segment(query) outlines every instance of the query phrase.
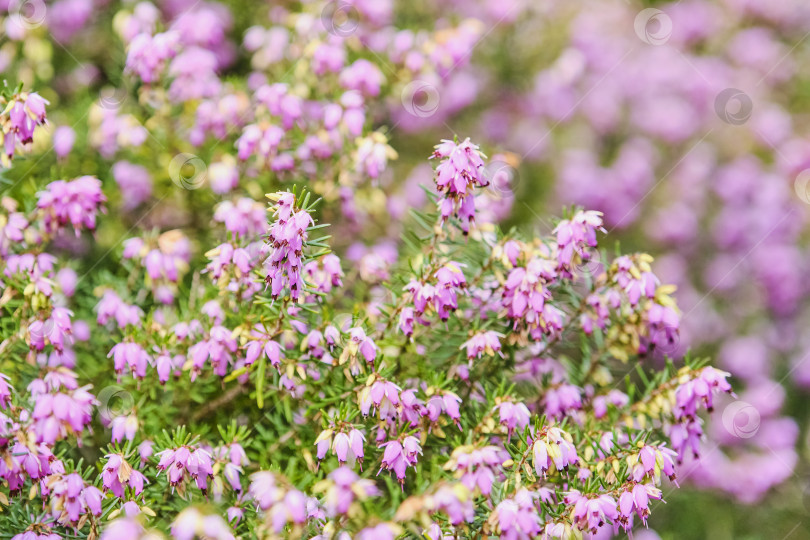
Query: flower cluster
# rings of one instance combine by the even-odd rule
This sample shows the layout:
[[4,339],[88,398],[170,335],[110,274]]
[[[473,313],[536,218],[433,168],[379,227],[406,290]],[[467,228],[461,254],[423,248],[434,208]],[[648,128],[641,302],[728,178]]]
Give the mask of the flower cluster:
[[0,106],[4,107],[0,114],[0,142],[3,148],[0,154],[0,164],[5,168],[9,167],[18,147],[30,145],[33,140],[35,128],[46,124],[46,106],[50,103],[35,92],[20,92],[8,98],[0,97]]
[[314,225],[313,219],[307,211],[302,209],[298,210],[294,209],[295,197],[292,193],[280,193],[272,196],[271,201],[276,202],[274,214],[276,218],[268,233],[268,242],[267,247],[269,254],[263,265],[267,272],[266,281],[270,287],[273,298],[277,298],[287,288],[291,298],[294,302],[298,300],[305,287],[301,272],[303,268],[303,246],[307,239],[309,226]]
[[475,205],[474,188],[488,186],[488,181],[485,177],[483,156],[478,147],[467,138],[462,143],[446,140],[437,146],[431,157],[440,159],[440,163],[436,168],[436,176],[435,181],[439,192],[443,193],[444,197],[439,203],[439,209],[443,220],[447,220],[451,215],[455,215],[460,221],[465,232],[469,231],[469,227],[474,224],[475,214]]

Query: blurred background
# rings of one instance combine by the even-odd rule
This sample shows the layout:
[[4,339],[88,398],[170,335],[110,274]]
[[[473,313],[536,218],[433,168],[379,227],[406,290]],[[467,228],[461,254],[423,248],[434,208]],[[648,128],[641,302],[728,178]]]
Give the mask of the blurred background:
[[[678,489],[654,513],[649,525],[661,538],[810,539],[810,454],[808,444],[810,373],[810,303],[808,234],[810,230],[810,4],[805,0],[689,0],[645,3],[625,0],[360,0],[329,2],[155,0],[151,6],[168,19],[181,11],[205,12],[192,25],[197,37],[223,58],[217,73],[224,82],[241,80],[262,69],[255,59],[282,53],[286,43],[267,29],[297,10],[332,26],[332,32],[355,41],[386,77],[386,88],[369,120],[385,132],[399,157],[372,186],[358,186],[358,195],[377,204],[365,226],[335,240],[344,251],[358,238],[369,245],[396,231],[394,224],[409,206],[425,204],[419,185],[430,183],[432,171],[425,161],[440,138],[471,137],[490,157],[490,172],[497,186],[485,207],[502,226],[551,231],[550,217],[572,203],[605,212],[608,234],[602,245],[654,253],[656,274],[676,285],[683,318],[680,340],[667,354],[678,357],[688,349],[732,373],[736,396],[718,406],[707,423],[701,458],[683,466]],[[148,110],[151,95],[123,75],[127,55],[121,32],[147,3],[101,0],[0,0],[5,14],[0,54],[0,70],[11,85],[21,82],[50,100],[50,124],[74,126],[78,143],[104,147],[92,104],[123,106],[148,127],[172,110]],[[92,256],[104,253],[133,225],[194,229],[218,197],[205,189],[163,195],[169,177],[160,180],[145,198],[155,204],[144,224],[129,212],[127,187],[109,205],[117,216],[98,232],[97,245],[74,247]],[[402,77],[375,39],[413,51],[428,27],[435,35],[421,53],[428,56],[437,42],[452,53],[440,69],[411,78]],[[65,164],[46,156],[4,173],[5,194],[32,193],[38,186],[23,175],[58,178]],[[90,154],[77,157],[83,170],[113,185],[117,181],[103,158]],[[193,119],[198,103],[186,100],[182,113]],[[420,57],[407,55],[402,63],[419,63]],[[223,156],[211,147],[205,159]],[[253,186],[258,198],[266,185]]]

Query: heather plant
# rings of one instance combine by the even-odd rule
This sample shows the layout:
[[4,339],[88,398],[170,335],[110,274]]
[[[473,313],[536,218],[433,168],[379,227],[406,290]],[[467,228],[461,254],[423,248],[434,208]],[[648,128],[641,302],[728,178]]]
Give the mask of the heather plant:
[[[155,2],[0,0],[3,9],[1,134],[0,269],[2,276],[0,339],[0,531],[9,538],[485,538],[574,538],[631,534],[644,526],[684,479],[754,500],[791,474],[795,461],[796,425],[778,416],[782,400],[762,361],[752,368],[729,360],[732,337],[749,331],[741,320],[720,331],[696,311],[695,291],[670,254],[657,262],[644,249],[695,238],[700,227],[688,219],[716,207],[694,194],[717,169],[720,216],[708,248],[739,255],[754,252],[768,219],[747,228],[728,225],[754,195],[735,191],[730,180],[754,169],[747,149],[769,161],[770,137],[788,140],[783,111],[768,102],[769,118],[757,121],[753,146],[731,152],[709,124],[718,116],[731,127],[746,124],[747,94],[722,94],[743,104],[742,115],[702,105],[714,86],[652,71],[641,85],[609,61],[627,41],[649,47],[627,59],[633,75],[672,64],[665,30],[645,26],[652,14],[627,33],[593,22],[606,12],[512,1],[405,6],[378,0],[262,4],[168,0]],[[504,39],[550,16],[572,22],[556,64],[538,73],[535,90],[522,93],[511,86],[528,47],[508,61],[474,56],[485,40]],[[729,341],[720,358],[750,386],[743,399],[758,397],[754,432],[738,419],[753,407],[732,394],[730,374],[687,352],[689,344],[717,338]],[[674,165],[692,183],[649,219],[639,208],[656,170]],[[788,77],[755,56],[722,68],[723,86],[760,74],[775,102]],[[780,187],[763,203],[772,214],[787,209],[772,230],[787,259],[801,229]],[[557,217],[535,215],[543,230],[521,225],[519,215],[540,201],[521,197],[550,180],[558,183]],[[773,310],[799,321],[785,306],[798,265],[782,272],[756,272]],[[673,39],[701,69],[712,45],[700,24],[684,37],[684,22]],[[733,4],[729,11],[793,33],[801,23]],[[655,116],[652,103],[665,87],[694,114]],[[716,444],[769,448],[730,464]],[[762,33],[741,31],[737,52],[774,42]],[[762,342],[737,338],[737,356],[765,351]],[[605,81],[613,93],[594,105],[590,88]],[[634,8],[615,5],[609,15],[633,23]],[[717,407],[727,434],[702,422]],[[467,107],[464,132],[459,137],[448,123]],[[757,300],[737,302],[756,315]],[[566,135],[593,132],[575,145]],[[670,146],[687,152],[659,159]],[[535,132],[553,123],[554,138]]]
[[[371,288],[359,273],[344,273],[340,259],[329,250],[329,225],[319,221],[321,201],[301,187],[269,194],[267,211],[242,203],[211,227],[223,242],[205,254],[209,264],[192,269],[183,257],[182,234],[126,240],[117,271],[78,277],[47,251],[63,233],[92,233],[106,200],[95,177],[48,183],[29,212],[20,212],[7,200],[6,234],[15,241],[4,255],[5,300],[3,402],[3,529],[20,533],[15,538],[70,535],[107,538],[170,535],[177,538],[399,536],[403,534],[566,538],[600,530],[627,530],[645,520],[686,454],[697,454],[702,431],[699,410],[711,409],[716,394],[730,391],[727,374],[689,359],[682,367],[651,365],[653,351],[677,337],[679,315],[669,287],[657,280],[647,254],[611,255],[598,249],[601,213],[572,209],[548,237],[505,233],[475,234],[475,193],[487,187],[483,154],[474,143],[447,140],[437,146],[435,211],[412,210],[402,239],[405,247],[382,284]],[[93,358],[95,375],[83,375],[84,357]],[[86,378],[108,385],[95,396]],[[96,314],[89,323],[74,316]],[[76,288],[87,277],[93,285]]]
[[[761,3],[730,0],[719,2],[657,2],[645,8],[631,4],[581,2],[532,10],[528,5],[513,9],[532,21],[510,26],[525,46],[502,70],[516,75],[480,95],[484,102],[492,95],[503,96],[463,128],[469,133],[491,134],[489,139],[520,154],[526,167],[543,180],[551,195],[548,200],[532,199],[514,209],[530,216],[565,202],[603,211],[610,235],[656,254],[661,275],[676,285],[683,312],[682,337],[666,351],[677,358],[689,349],[716,354],[720,366],[736,375],[740,398],[723,400],[711,420],[703,458],[689,463],[689,480],[702,487],[720,490],[748,504],[759,502],[785,481],[797,482],[796,490],[808,490],[801,456],[806,455],[806,415],[801,412],[810,369],[805,328],[808,316],[804,275],[807,264],[808,145],[804,123],[795,120],[805,114],[806,48],[799,45],[810,27],[807,6],[800,2]],[[775,506],[806,512],[807,505],[791,495]],[[531,40],[542,27],[544,39]],[[546,56],[543,62],[535,58],[541,49]],[[747,474],[752,468],[760,472],[753,479]]]

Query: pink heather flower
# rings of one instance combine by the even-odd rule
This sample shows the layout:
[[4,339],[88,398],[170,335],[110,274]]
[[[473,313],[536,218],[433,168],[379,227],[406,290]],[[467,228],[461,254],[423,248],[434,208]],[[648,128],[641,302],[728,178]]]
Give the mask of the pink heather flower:
[[[213,50],[225,47],[227,34],[233,26],[233,17],[229,10],[218,4],[204,4],[185,9],[178,8],[171,29],[178,32],[183,43],[196,45]],[[224,55],[221,60],[223,67],[228,64],[228,57]]]
[[717,393],[731,393],[731,387],[726,378],[731,374],[708,366],[700,370],[697,377],[682,384],[676,389],[676,400],[674,414],[676,418],[694,418],[697,413],[698,406],[703,405],[710,413],[713,409],[713,396]]
[[128,43],[138,35],[143,33],[152,34],[157,22],[160,20],[160,12],[153,4],[144,2],[135,5],[131,16],[127,17],[123,25],[122,33],[124,41]]
[[289,289],[292,300],[297,302],[304,287],[304,283],[301,275],[303,246],[307,238],[307,228],[314,224],[311,216],[304,210],[294,210],[294,195],[290,193],[279,193],[274,196],[278,201],[275,212],[276,220],[271,226],[268,235],[268,248],[271,252],[265,261],[264,266],[267,273],[265,280],[270,285],[272,297],[277,299],[285,288]]
[[[156,290],[169,284],[176,284],[187,269],[191,254],[191,247],[190,240],[177,230],[165,233],[159,237],[154,248],[146,247],[141,239],[130,239],[125,242],[124,257],[138,260],[144,268],[148,276],[153,283],[153,289]],[[157,300],[159,295],[155,294]]]
[[511,498],[505,499],[496,506],[489,520],[496,525],[496,531],[500,532],[500,538],[507,540],[529,540],[538,536],[542,530],[542,523],[535,504],[538,495],[529,491],[523,487]]
[[524,325],[529,329],[533,338],[539,339],[546,334],[550,334],[562,327],[562,314],[559,309],[546,302],[551,299],[551,294],[547,287],[556,279],[557,275],[553,261],[535,257],[529,261],[525,267],[517,267],[511,270],[503,287],[502,304],[507,310],[507,316],[514,321],[514,328]]
[[246,346],[246,357],[245,362],[248,366],[254,363],[263,353],[272,366],[278,367],[283,357],[280,346],[274,341],[267,339],[267,335],[260,331],[258,327],[251,332],[251,337],[260,339],[254,339],[248,342]]
[[188,351],[188,357],[191,361],[191,376],[193,381],[201,373],[207,362],[210,362],[215,374],[221,377],[227,376],[229,367],[233,364],[234,356],[238,349],[238,344],[230,329],[220,326],[213,326],[210,331],[208,337],[199,341],[190,347]]
[[17,147],[30,144],[33,140],[35,126],[47,124],[45,106],[50,103],[36,93],[21,92],[12,97],[0,113],[0,142],[3,148],[0,158],[0,166],[9,167]]
[[103,204],[106,200],[101,188],[101,183],[97,178],[90,176],[82,176],[70,181],[59,180],[48,184],[45,191],[39,192],[37,206],[42,211],[45,230],[49,233],[55,233],[69,223],[73,226],[77,236],[84,227],[94,232],[96,225],[96,216],[98,212],[103,211]]
[[151,440],[146,440],[138,445],[138,453],[142,464],[145,464],[153,454],[153,448],[154,444]]
[[618,504],[619,514],[619,521],[621,521],[624,529],[628,530],[632,528],[632,517],[634,512],[640,518],[645,525],[650,514],[649,507],[650,500],[662,500],[662,494],[661,490],[651,485],[635,484],[631,489],[629,488],[620,495]]
[[209,318],[213,323],[213,324],[218,325],[222,323],[224,319],[224,312],[220,304],[217,300],[211,300],[202,305],[201,313]]
[[372,339],[366,336],[365,331],[359,327],[349,329],[350,342],[354,348],[361,353],[364,359],[369,363],[373,364],[376,358],[378,348]]
[[625,292],[631,305],[636,306],[642,297],[649,299],[654,299],[656,289],[659,282],[658,278],[650,272],[632,272],[635,266],[631,259],[626,256],[620,256],[613,262],[617,267],[616,282]]
[[93,12],[93,5],[92,1],[84,0],[60,0],[50,5],[48,13],[48,26],[51,30],[53,37],[60,43],[68,43],[78,31],[85,27]]
[[[461,398],[453,392],[447,391],[442,391],[439,395],[435,395],[430,398],[422,411],[422,415],[427,416],[431,422],[437,422],[441,414],[445,414],[461,429],[460,421],[461,416],[460,411]],[[402,393],[402,398],[403,402],[406,400],[405,395],[413,393],[412,389]]]
[[366,96],[374,97],[379,95],[381,86],[384,82],[384,76],[378,67],[369,61],[364,59],[358,59],[354,63],[347,67],[340,73],[339,80],[342,87],[348,90],[355,90]]
[[467,138],[461,144],[446,139],[436,146],[431,158],[437,158],[442,159],[436,169],[436,183],[438,191],[444,193],[444,199],[439,201],[439,209],[444,222],[453,214],[460,219],[463,230],[468,233],[470,225],[474,223],[475,213],[475,207],[474,188],[487,186],[489,182],[484,176],[484,167],[483,156],[478,147]]
[[461,346],[461,348],[466,347],[468,360],[479,359],[485,353],[489,356],[494,356],[497,351],[500,354],[501,347],[499,338],[503,335],[493,331],[478,332]]
[[121,442],[125,438],[130,441],[134,440],[135,435],[137,431],[139,423],[136,415],[134,413],[125,416],[121,415],[114,418],[111,423],[112,435],[112,442]]
[[369,497],[379,495],[379,491],[372,480],[362,479],[348,467],[342,466],[331,472],[328,476],[329,483],[324,495],[324,509],[327,516],[334,517],[345,514],[356,500],[363,500]]
[[151,358],[141,345],[133,342],[123,342],[115,344],[107,356],[108,358],[112,357],[114,362],[114,370],[120,376],[127,368],[134,378],[142,380],[146,375],[146,368],[151,362]]
[[600,396],[596,396],[593,400],[592,404],[595,417],[599,419],[603,418],[607,413],[608,405],[612,405],[620,409],[628,405],[629,401],[629,397],[624,393],[613,388],[607,395]]
[[588,261],[591,256],[589,249],[597,247],[596,231],[600,230],[605,231],[602,227],[602,213],[595,211],[578,211],[571,219],[561,221],[553,231],[557,238],[557,269],[570,275],[576,261],[574,257],[579,257],[579,261]]
[[326,293],[330,292],[333,287],[338,287],[342,286],[342,282],[343,272],[341,268],[340,260],[335,254],[328,254],[319,261],[311,261],[304,266],[304,274],[306,281],[310,283],[313,289],[322,292]]
[[262,289],[261,284],[256,282],[252,273],[257,266],[259,261],[260,243],[251,243],[247,248],[236,247],[229,243],[224,243],[205,254],[210,260],[204,272],[209,274],[216,285],[221,288],[225,288],[229,291],[238,294],[246,300]]
[[44,478],[52,473],[51,464],[55,459],[47,444],[43,443],[38,444],[31,448],[27,445],[15,442],[11,449],[11,453],[12,459],[5,465],[8,469],[5,474],[5,478],[11,490],[19,490],[23,485],[26,476],[34,480]]
[[[239,171],[233,156],[226,156],[223,160],[212,163],[208,168],[207,177],[213,192],[219,194],[225,194],[239,186]],[[226,137],[227,133],[222,128],[220,138]],[[201,113],[198,108],[198,120]],[[262,208],[262,214],[264,217],[264,208]]]
[[548,388],[545,393],[542,400],[543,412],[550,417],[560,419],[571,412],[582,408],[581,390],[577,387],[563,382],[562,384]]
[[426,284],[413,280],[405,288],[413,295],[414,308],[420,322],[422,322],[421,316],[430,308],[434,309],[442,320],[446,321],[449,317],[450,312],[455,311],[458,307],[458,291],[466,288],[466,281],[460,263],[448,262],[435,272],[436,285]]
[[477,491],[488,497],[496,479],[502,479],[501,465],[507,458],[503,449],[493,445],[478,448],[463,446],[455,449],[447,466],[452,466],[463,485],[473,492]]
[[78,277],[76,273],[73,269],[65,267],[60,269],[57,273],[56,279],[63,294],[67,297],[71,297],[74,295],[76,286],[78,282]]
[[312,64],[313,72],[320,77],[328,72],[337,73],[343,68],[346,60],[346,52],[341,42],[336,42],[332,43],[328,42],[319,44],[313,53]]
[[280,490],[277,486],[274,474],[268,471],[260,471],[251,475],[251,482],[249,488],[249,494],[256,502],[261,509],[266,510],[276,501]]
[[82,491],[81,495],[85,506],[93,515],[98,516],[102,513],[102,507],[103,495],[99,489],[93,486],[86,486]]
[[9,250],[12,245],[22,243],[24,239],[24,231],[28,228],[29,224],[25,216],[19,212],[9,212],[5,224],[0,229],[0,253],[4,258],[9,255]]
[[400,527],[392,523],[382,523],[375,526],[362,529],[355,535],[355,540],[394,540],[399,537]]
[[660,484],[660,475],[662,473],[674,481],[676,476],[675,473],[675,467],[673,459],[677,454],[672,450],[663,445],[658,446],[646,445],[639,450],[637,461],[634,463],[628,462],[631,466],[632,477],[636,482],[640,482],[647,475],[656,485]]
[[129,325],[140,327],[143,315],[143,311],[138,306],[126,304],[114,291],[107,289],[96,307],[97,315],[97,321],[99,325],[106,325],[109,320],[114,318],[119,328],[123,329]]
[[359,143],[354,155],[354,170],[358,173],[373,180],[378,179],[387,168],[388,160],[397,158],[397,154],[388,144],[387,138],[382,134],[378,132],[373,132],[370,136],[359,139]]
[[179,513],[172,523],[171,530],[172,537],[176,540],[192,540],[195,538],[206,538],[212,540],[234,540],[233,529],[219,515],[208,515],[202,514],[199,510],[194,507],[187,507]]
[[236,142],[237,156],[242,161],[248,160],[252,155],[258,155],[264,160],[273,164],[285,154],[278,154],[279,149],[284,139],[285,133],[281,127],[274,125],[263,125],[251,124],[243,127],[242,134]]
[[165,384],[171,377],[176,367],[179,367],[181,362],[178,362],[175,366],[175,359],[171,357],[168,353],[163,352],[155,358],[155,371],[157,371],[159,384]]
[[507,428],[510,438],[515,429],[522,431],[528,426],[531,414],[525,404],[521,402],[503,401],[494,408],[498,410],[499,416],[499,423]]
[[241,521],[244,516],[244,510],[238,507],[230,506],[226,511],[228,522],[235,526]]
[[29,324],[27,336],[29,344],[32,350],[42,351],[47,343],[52,345],[54,349],[61,352],[65,346],[72,344],[72,326],[71,317],[73,313],[65,308],[61,307],[57,307],[53,309],[50,317],[44,320],[35,320]]
[[341,342],[341,333],[336,326],[330,325],[326,327],[323,333],[326,342],[330,349],[330,351],[333,347]]
[[674,308],[667,306],[662,306],[656,303],[652,303],[647,311],[647,320],[649,336],[649,344],[651,348],[658,347],[666,347],[676,344],[679,333],[680,317]]
[[247,457],[246,453],[244,449],[239,443],[234,442],[227,445],[227,456],[231,463],[235,465],[246,466],[250,463]]
[[169,88],[169,97],[172,102],[179,103],[196,99],[211,98],[217,95],[221,89],[221,82],[216,73],[218,62],[216,55],[211,51],[198,47],[188,47],[174,57],[169,66],[168,74],[173,80]]
[[599,528],[606,524],[613,523],[619,516],[616,501],[608,495],[600,495],[593,498],[580,494],[577,490],[573,490],[566,495],[565,500],[567,504],[573,504],[574,506],[572,517],[575,523],[580,530],[596,533]]
[[251,482],[248,492],[262,510],[270,517],[269,522],[276,533],[281,532],[288,523],[300,524],[305,522],[308,515],[307,506],[308,502],[306,496],[296,489],[286,489],[277,483],[274,474],[267,471],[260,471],[251,475]]
[[130,114],[119,114],[119,108],[102,102],[93,109],[94,114],[90,118],[91,125],[90,140],[91,145],[105,158],[112,159],[119,149],[127,147],[139,147],[145,142],[148,136],[148,131]]
[[437,489],[433,495],[433,503],[435,511],[439,511],[446,515],[452,525],[458,525],[464,522],[472,522],[475,516],[475,512],[473,504],[473,497],[469,497],[469,490],[462,483],[454,483],[452,484],[443,484]]
[[143,474],[138,471],[133,469],[125,460],[122,454],[106,454],[107,461],[102,471],[102,484],[105,490],[110,490],[115,496],[120,498],[124,497],[125,491],[125,487],[129,487],[134,495],[138,495],[143,491],[144,483],[148,483]]
[[[435,396],[431,399],[432,405],[430,408],[426,407],[423,401],[416,397],[416,389],[408,389],[400,393],[400,408],[399,410],[400,420],[407,422],[410,427],[415,428],[421,423],[422,418],[426,416],[433,419],[431,422],[437,421],[444,410],[444,403],[441,396]],[[378,430],[378,442],[384,439],[384,435]]]
[[545,473],[553,466],[559,471],[566,469],[570,466],[578,463],[579,459],[570,435],[556,427],[549,427],[546,431],[545,435],[541,435],[535,439],[532,445],[532,456],[535,469],[538,476],[545,476]]
[[366,112],[364,104],[364,99],[361,93],[353,90],[349,90],[342,95],[340,99],[340,105],[344,108],[341,123],[351,135],[357,137],[362,134],[366,118]]
[[383,470],[389,470],[395,473],[399,482],[404,485],[405,474],[408,466],[416,467],[417,461],[417,455],[422,453],[419,440],[412,436],[406,436],[401,442],[397,440],[387,442],[381,445],[380,448],[385,448],[379,473]]
[[692,456],[696,459],[698,458],[701,444],[703,437],[702,420],[698,418],[693,421],[687,419],[685,422],[671,425],[667,431],[672,448],[677,452],[679,463],[683,462],[686,456],[687,452],[691,450]]
[[[29,391],[34,399],[34,409],[32,415],[34,422],[33,431],[36,436],[37,442],[42,442],[51,445],[58,440],[64,439],[70,434],[80,434],[91,420],[93,407],[97,402],[93,396],[88,391],[89,387],[76,388],[75,375],[71,375],[69,379],[65,379],[51,388],[56,393],[41,392],[34,389],[35,380],[29,387]],[[64,383],[68,383],[71,387],[65,388]],[[61,387],[63,391],[56,391]]]
[[412,336],[414,331],[415,314],[413,307],[404,307],[400,314],[399,323],[398,328],[407,336]]
[[129,43],[127,55],[125,71],[136,75],[147,85],[158,81],[168,60],[174,57],[177,52],[179,36],[176,32],[170,31],[152,36],[146,33],[137,34]]
[[431,540],[452,540],[452,536],[448,534],[444,534],[441,527],[438,523],[434,522],[428,528],[422,531],[423,536]]
[[397,417],[397,407],[400,402],[399,396],[400,388],[392,382],[381,380],[376,380],[370,385],[363,388],[358,395],[358,401],[361,411],[364,416],[368,415],[372,407],[378,409],[380,419],[393,418]]
[[5,410],[8,406],[11,400],[11,392],[12,388],[9,383],[10,379],[4,374],[0,373],[0,408]]
[[122,198],[122,208],[125,210],[132,210],[145,201],[148,200],[152,193],[152,179],[148,170],[141,166],[133,164],[127,161],[118,161],[113,165],[112,170],[113,177],[121,190]]
[[144,528],[139,521],[129,516],[121,517],[110,522],[103,530],[100,540],[133,540],[141,538],[145,532]]
[[207,479],[213,477],[212,459],[208,451],[199,448],[195,449],[186,445],[175,449],[167,449],[156,454],[159,458],[158,470],[166,470],[170,485],[175,486],[189,480],[194,480],[198,488],[205,493],[207,489]]
[[49,482],[51,507],[53,517],[61,524],[67,526],[75,525],[84,514],[91,513],[96,516],[100,515],[102,511],[101,503],[103,496],[99,490],[92,486],[86,486],[84,480],[77,472],[60,477],[57,475],[51,476]]
[[74,144],[76,135],[74,129],[68,126],[60,126],[55,129],[53,136],[53,148],[58,158],[63,159],[70,154]]
[[514,240],[509,240],[503,244],[502,249],[503,255],[506,259],[513,267],[517,266],[518,260],[522,253],[522,251],[520,243]]
[[364,456],[364,444],[365,438],[361,432],[356,429],[352,429],[347,432],[338,432],[333,434],[333,429],[327,429],[321,433],[316,441],[317,451],[317,458],[322,461],[330,447],[338,460],[339,465],[348,462],[352,465],[355,461],[359,461],[362,469],[362,463]]
[[249,238],[258,236],[265,232],[266,226],[266,211],[264,205],[246,197],[242,197],[235,202],[229,201],[223,201],[216,206],[214,213],[214,220],[224,224],[227,230],[236,237],[245,237]]
[[266,107],[271,115],[281,118],[281,124],[284,130],[290,130],[303,115],[303,100],[298,96],[291,93],[287,84],[283,83],[277,83],[270,85],[264,85],[258,88],[255,93],[255,99]]

